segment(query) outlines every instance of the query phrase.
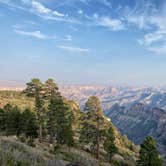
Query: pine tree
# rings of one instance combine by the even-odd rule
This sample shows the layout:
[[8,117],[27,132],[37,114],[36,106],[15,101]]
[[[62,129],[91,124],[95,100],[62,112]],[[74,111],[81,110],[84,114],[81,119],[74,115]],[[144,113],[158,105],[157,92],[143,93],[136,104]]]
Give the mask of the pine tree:
[[23,135],[24,133],[26,137],[29,138],[30,142],[33,142],[33,139],[37,137],[38,135],[37,130],[38,132],[38,125],[36,115],[32,112],[29,110],[27,109],[22,113],[21,118],[21,132]]
[[157,149],[157,146],[155,140],[154,141],[153,137],[149,136],[148,137],[147,136],[141,145],[140,154],[139,158],[138,163],[139,166],[161,166],[162,164],[162,160]]
[[74,146],[74,140],[73,136],[74,138],[74,133],[72,129],[72,127],[71,120],[68,125],[64,128],[64,142],[69,148],[70,151],[70,147]]
[[106,132],[105,134],[106,138],[105,142],[104,143],[104,148],[108,155],[108,160],[111,161],[112,155],[117,152],[117,148],[115,144],[115,138],[114,131],[112,127],[110,127]]
[[20,120],[21,114],[20,110],[17,106],[15,107],[14,107],[12,115],[13,117],[13,129],[15,129],[15,133],[18,137],[20,134]]
[[5,113],[3,109],[0,109],[0,132],[4,132],[5,128]]
[[63,97],[59,94],[55,94],[55,95],[51,97],[50,102],[48,109],[48,122],[47,124],[48,128],[48,132],[50,136],[50,140],[51,144],[53,141],[53,137],[56,137],[56,140],[58,144],[65,144],[69,146],[70,146],[74,143],[71,143],[75,140],[73,140],[73,136],[72,125],[71,126],[72,120],[72,113],[67,105],[64,101]]
[[44,92],[45,99],[49,100],[56,95],[60,95],[59,91],[58,90],[58,86],[54,81],[53,79],[48,79],[45,83],[43,88]]
[[55,136],[56,130],[55,132],[56,128],[56,111],[54,111],[54,106],[55,108],[57,103],[55,102],[57,98],[60,94],[58,90],[58,86],[54,81],[53,79],[49,79],[45,82],[44,87],[44,96],[46,101],[47,99],[48,103],[49,103],[47,117],[48,115],[48,121],[47,123],[48,133],[50,137],[50,143],[53,143],[53,137]]
[[83,121],[82,126],[82,128],[80,134],[80,141],[83,142],[88,143],[91,147],[91,152],[95,151],[93,152],[96,154],[96,158],[99,159],[99,154],[100,142],[101,132],[102,134],[100,127],[104,120],[103,115],[103,114],[99,99],[95,96],[93,96],[89,98],[85,105],[84,111],[86,112],[86,115],[84,115],[82,121]]
[[28,84],[27,82],[27,86],[26,88],[23,92],[29,97],[34,97],[35,99],[35,106],[36,110],[39,123],[39,141],[41,144],[42,140],[43,126],[44,121],[43,123],[45,117],[43,116],[45,116],[44,101],[44,93],[43,86],[42,82],[38,79],[32,79]]
[[48,107],[48,111],[47,115],[48,119],[47,125],[48,133],[50,137],[50,143],[53,143],[53,137],[56,135],[58,126],[58,122],[57,118],[58,112],[58,104],[59,106],[58,100],[58,96],[55,95],[51,97],[50,102]]
[[18,107],[14,107],[14,109],[10,104],[6,104],[8,105],[4,106],[4,112],[5,112],[4,116],[5,126],[6,136],[12,135],[16,135],[19,136],[20,132],[20,127],[19,129],[20,123],[19,125],[20,121],[20,109],[19,111]]

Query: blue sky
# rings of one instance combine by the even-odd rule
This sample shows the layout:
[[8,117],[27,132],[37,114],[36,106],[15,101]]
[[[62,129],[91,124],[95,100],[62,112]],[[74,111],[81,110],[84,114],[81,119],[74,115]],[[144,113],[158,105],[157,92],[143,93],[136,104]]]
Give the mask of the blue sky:
[[0,80],[7,80],[12,81],[25,82],[34,77],[38,77],[44,80],[50,77],[56,79],[58,83],[63,84],[119,84],[142,85],[164,85],[166,82],[166,0],[60,0],[0,0],[0,20],[1,24],[0,29]]

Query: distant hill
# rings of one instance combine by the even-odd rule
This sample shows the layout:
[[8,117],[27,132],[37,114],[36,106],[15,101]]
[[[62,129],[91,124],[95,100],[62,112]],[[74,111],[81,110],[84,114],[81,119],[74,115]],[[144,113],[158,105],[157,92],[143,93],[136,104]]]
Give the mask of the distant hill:
[[122,106],[128,105],[134,103],[140,103],[147,104],[152,107],[165,108],[166,108],[166,89],[161,87],[157,88],[141,87],[136,87],[122,86],[124,87],[116,86],[68,86],[62,86],[60,90],[61,90],[62,94],[68,98],[71,99],[78,101],[83,106],[85,102],[89,96],[93,96],[94,95],[99,97],[102,102],[102,103],[104,110],[106,110],[110,108],[116,103],[117,103]]
[[152,108],[147,105],[139,103],[136,103],[129,106],[121,106],[117,104],[113,105],[110,109],[105,111],[106,116],[112,119],[113,124],[124,134],[126,134],[129,138],[135,142],[135,143],[140,144],[144,138],[148,135],[152,135],[156,139],[158,143],[159,149],[162,153],[164,156],[166,153],[166,110],[161,109],[156,107]]
[[[143,138],[149,134],[151,134],[158,140],[159,146],[160,151],[164,154],[166,151],[166,127],[165,129],[166,123],[166,110],[165,112],[166,104],[166,90],[163,88],[159,88],[153,89],[155,88],[139,87],[141,88],[135,87],[120,87],[98,86],[61,86],[60,89],[64,96],[71,100],[75,100],[83,107],[85,102],[89,97],[94,95],[99,97],[102,103],[103,108],[106,115],[111,118],[113,122],[120,131],[125,134],[136,143],[140,143],[143,139]],[[14,92],[10,93],[10,95],[3,91],[0,95],[0,105],[3,105],[9,101],[13,104],[19,104],[23,108],[33,105],[33,101],[31,101],[24,96],[20,97],[18,92]]]
[[0,80],[0,90],[17,90],[18,91],[24,89],[25,85],[24,84],[17,81],[2,80]]
[[[103,86],[83,85],[82,86],[76,85],[67,85],[65,86],[60,86],[60,90],[61,92],[66,98],[77,101],[81,106],[83,106],[87,99],[89,97],[94,95],[99,97],[102,103],[103,109],[107,110],[112,107],[115,103],[117,103],[121,106],[126,106],[133,103],[140,103],[147,104],[151,107],[155,107],[162,108],[162,109],[166,108],[166,88],[160,87],[156,88],[144,87],[121,86]],[[14,81],[4,81],[0,80],[0,90],[9,90],[20,91],[24,89],[25,85],[22,84]]]

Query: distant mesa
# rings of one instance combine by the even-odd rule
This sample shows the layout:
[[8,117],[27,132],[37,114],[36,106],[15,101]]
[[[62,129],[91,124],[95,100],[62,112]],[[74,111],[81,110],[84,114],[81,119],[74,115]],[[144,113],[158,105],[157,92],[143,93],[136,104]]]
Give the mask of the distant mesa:
[[2,80],[0,80],[0,90],[14,90],[19,91],[24,89],[25,85],[22,83],[20,83],[16,81]]

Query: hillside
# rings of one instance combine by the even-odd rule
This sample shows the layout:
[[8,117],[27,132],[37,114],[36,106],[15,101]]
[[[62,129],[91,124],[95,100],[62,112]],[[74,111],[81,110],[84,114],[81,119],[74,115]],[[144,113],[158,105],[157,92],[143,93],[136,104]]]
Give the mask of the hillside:
[[30,108],[28,109],[32,109],[34,108],[33,104],[34,106],[34,100],[31,98],[26,97],[23,93],[20,92],[22,91],[18,91],[10,90],[11,91],[5,90],[1,90],[0,93],[0,108],[4,107],[7,103],[11,104],[11,105],[20,107],[21,109]]
[[87,98],[92,95],[97,95],[100,99],[106,116],[112,119],[113,122],[116,126],[122,133],[127,135],[131,140],[138,144],[140,144],[147,135],[153,135],[157,139],[160,151],[164,156],[166,153],[166,139],[165,141],[166,133],[166,127],[165,129],[166,123],[166,92],[164,88],[158,88],[136,87],[126,87],[92,86],[69,86],[67,87],[62,87],[61,91],[66,97],[70,99],[74,99],[80,103],[83,106]]
[[[65,166],[69,163],[78,163],[82,166],[98,166],[96,165],[105,166],[114,166],[114,164],[111,164],[107,162],[102,159],[98,164],[98,162],[91,154],[80,148],[79,147],[75,148],[70,148],[70,152],[66,146],[63,146],[54,153],[52,147],[47,143],[39,144],[37,140],[35,142],[36,146],[35,147],[31,147],[27,145],[24,143],[20,142],[20,140],[15,137],[4,137],[0,136],[0,163],[4,166],[14,166],[9,164],[15,163],[19,165],[20,166],[27,166],[31,165],[36,166]],[[118,134],[117,140],[117,144],[119,148],[119,154],[115,154],[113,158],[115,165],[121,164],[127,166],[136,166],[135,160],[136,160],[138,152],[138,149],[132,143],[132,147],[135,148],[135,152],[129,148],[131,144],[126,137],[122,137]]]
[[[129,138],[137,144],[140,144],[147,135],[153,135],[157,139],[160,151],[164,155],[166,151],[165,139],[166,133],[166,128],[165,130],[166,123],[165,121],[166,117],[166,110],[158,108],[152,106],[161,106],[163,109],[165,106],[164,102],[166,101],[164,97],[165,93],[164,90],[157,91],[153,89],[131,88],[114,88],[102,86],[68,86],[66,87],[61,87],[60,89],[63,95],[64,95],[69,99],[73,99],[80,103],[81,109],[88,97],[92,95],[97,95],[101,100],[104,111],[106,116],[112,119],[113,123],[119,129],[122,134],[126,134]],[[29,107],[33,109],[33,100],[27,97],[19,92],[13,91],[0,91],[0,99],[1,107],[8,103],[19,106],[22,109]]]
[[155,137],[158,142],[158,144],[159,148],[163,155],[166,154],[166,110],[161,109],[157,108],[151,108],[150,106],[143,104],[139,103],[135,103],[127,107],[123,106],[119,106],[118,104],[113,105],[110,109],[105,111],[106,116],[111,118],[113,122],[123,134],[126,134],[129,138],[135,142],[135,143],[140,144],[144,138],[148,135],[151,135]]
[[[10,162],[14,162],[21,165],[32,165],[36,166],[41,165],[62,165],[69,163],[74,163],[76,162],[81,164],[81,166],[94,166],[99,165],[103,166],[110,165],[114,166],[118,165],[135,166],[138,155],[139,147],[135,146],[126,136],[122,136],[115,126],[112,123],[112,122],[105,117],[103,117],[103,121],[100,127],[105,130],[112,127],[115,138],[115,143],[117,150],[112,156],[111,165],[107,160],[107,154],[103,146],[104,136],[100,144],[100,154],[99,159],[100,157],[99,163],[95,158],[94,154],[90,153],[90,149],[89,145],[83,144],[79,142],[80,133],[82,122],[81,117],[84,117],[85,113],[81,112],[78,104],[72,100],[68,100],[64,99],[64,102],[69,105],[75,120],[72,121],[72,127],[74,134],[74,139],[75,145],[69,149],[66,145],[60,146],[57,151],[49,142],[47,136],[45,136],[45,142],[41,143],[38,143],[38,139],[36,138],[33,143],[33,146],[35,145],[35,147],[29,147],[25,141],[24,135],[18,136],[17,138],[13,132],[13,127],[11,124],[15,123],[14,119],[8,122],[12,128],[12,134],[8,131],[11,136],[7,137],[3,136],[5,131],[1,125],[1,131],[0,142],[1,143],[0,150],[0,161],[6,166],[6,163]],[[19,92],[9,91],[1,91],[0,93],[1,109],[5,104],[9,103],[12,105],[3,109],[16,111],[17,113],[9,118],[14,118],[14,116],[21,116],[27,108],[34,112],[34,102],[32,98],[26,97],[23,93]],[[2,120],[3,116],[2,108],[0,116],[2,116],[0,120]],[[18,109],[23,113],[18,115]],[[18,129],[16,125],[16,130],[18,130],[21,126]],[[19,123],[22,124],[22,122]]]

